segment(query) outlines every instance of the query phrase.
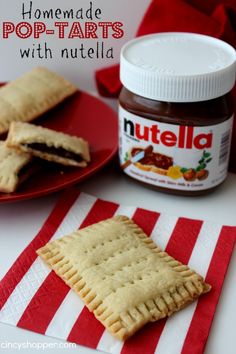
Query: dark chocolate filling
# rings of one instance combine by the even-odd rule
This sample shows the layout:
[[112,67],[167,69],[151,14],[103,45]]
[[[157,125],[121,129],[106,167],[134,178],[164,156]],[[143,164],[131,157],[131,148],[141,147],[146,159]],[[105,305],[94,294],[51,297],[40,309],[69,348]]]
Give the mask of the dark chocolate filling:
[[19,184],[23,183],[26,179],[35,173],[40,170],[41,166],[37,160],[33,160],[26,164],[24,165],[18,173]]
[[73,160],[77,162],[82,162],[83,160],[81,156],[75,153],[69,151],[61,147],[57,148],[52,146],[50,147],[47,146],[47,145],[40,143],[32,143],[30,144],[26,144],[25,146],[27,147],[38,151],[47,153],[59,156],[60,157],[67,158]]
[[24,165],[18,173],[18,177],[21,178],[25,176],[32,167],[33,163],[31,162],[28,164]]
[[153,147],[151,146],[149,146],[145,149],[137,148],[133,148],[131,152],[132,157],[139,153],[139,152],[144,151],[145,154],[144,157],[138,162],[144,165],[150,165],[155,166],[162,169],[167,170],[168,170],[169,167],[173,166],[173,160],[172,158],[162,154],[155,152],[153,152]]

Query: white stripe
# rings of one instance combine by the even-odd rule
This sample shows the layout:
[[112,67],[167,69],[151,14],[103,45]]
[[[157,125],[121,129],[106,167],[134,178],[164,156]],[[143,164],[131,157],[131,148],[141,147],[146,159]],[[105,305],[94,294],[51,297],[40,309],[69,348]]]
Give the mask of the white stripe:
[[222,226],[217,224],[213,224],[210,222],[204,222],[199,235],[193,252],[189,261],[188,265],[204,277],[206,276],[210,263],[212,256],[216,246],[217,241],[218,241]]
[[132,218],[132,217],[134,214],[136,210],[136,207],[126,206],[119,206],[114,215],[124,215],[130,218]]
[[119,354],[123,348],[124,342],[120,341],[119,340],[114,338],[107,330],[105,330],[100,340],[96,349],[100,351],[109,353],[114,354]]
[[[167,321],[160,338],[158,345],[156,349],[155,354],[161,354],[165,352],[169,354],[177,354],[181,353],[185,338],[192,319],[197,305],[197,301],[192,304],[174,315]],[[188,264],[192,268],[200,273],[204,277],[206,276],[214,250],[216,246],[221,228],[221,226],[213,224],[209,222],[204,222],[198,237],[190,259]]]
[[[16,325],[20,319],[31,300],[50,272],[50,270],[38,256],[35,261],[18,284],[3,307],[0,313],[0,321],[14,325]],[[96,198],[81,193],[72,206],[64,219],[55,233],[52,239],[54,239],[64,235],[70,233],[80,226],[84,218],[88,213],[96,200]]]
[[[111,353],[120,353],[121,350],[124,343],[116,339],[106,330],[103,333],[97,346],[97,350],[98,350]],[[137,208],[133,207],[120,206],[117,210],[115,214],[116,215],[125,215],[131,219],[134,214]]]
[[66,297],[64,299],[53,318],[48,327],[45,334],[49,336],[54,336],[66,340],[71,331],[72,328],[75,322],[82,311],[84,307],[84,303],[82,301],[74,291],[70,290]]
[[95,203],[96,199],[95,197],[88,195],[84,193],[81,193],[74,203],[70,209],[68,213],[53,236],[51,240],[54,240],[69,234],[76,230],[80,226],[90,210],[94,203]]
[[178,220],[178,217],[174,216],[170,216],[165,214],[160,214],[160,215],[156,224],[153,230],[151,237],[156,244],[161,248],[164,250],[166,247],[168,243],[170,237],[173,231]]
[[6,323],[13,325],[16,325],[23,314],[25,309],[28,305],[34,295],[39,288],[50,272],[50,269],[43,263],[41,259],[37,258],[30,268],[16,287],[7,301],[0,312],[0,321]]

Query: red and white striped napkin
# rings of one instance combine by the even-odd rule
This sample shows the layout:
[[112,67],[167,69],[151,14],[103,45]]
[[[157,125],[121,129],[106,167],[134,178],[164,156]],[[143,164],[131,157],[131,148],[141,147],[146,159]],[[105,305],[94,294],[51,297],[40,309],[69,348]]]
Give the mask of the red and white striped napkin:
[[[176,217],[135,207],[129,207],[102,200],[80,192],[76,189],[72,189],[63,194],[39,232],[18,258],[0,282],[0,321],[9,324],[47,335],[73,342],[109,353],[136,354],[169,353],[173,354],[202,353],[207,339],[222,286],[236,238],[236,227],[224,226],[206,221]],[[113,216],[115,214],[122,214],[131,217],[161,247],[174,257],[199,272],[212,286],[211,292],[203,296],[197,301],[169,318],[147,325],[135,335],[124,343],[114,339],[84,306],[78,296],[41,261],[35,251],[49,241],[70,233],[76,229],[81,228]]]

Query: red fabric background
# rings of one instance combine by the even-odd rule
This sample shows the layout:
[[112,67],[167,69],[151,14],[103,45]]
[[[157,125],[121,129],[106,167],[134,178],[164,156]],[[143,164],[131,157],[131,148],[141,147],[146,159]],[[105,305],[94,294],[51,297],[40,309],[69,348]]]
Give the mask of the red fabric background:
[[[209,35],[224,40],[236,48],[236,0],[222,0],[224,1],[215,0],[153,0],[150,5],[141,23],[137,32],[137,36],[154,33],[173,31],[182,31],[198,33]],[[96,80],[99,93],[104,96],[109,97],[117,97],[121,88],[121,84],[119,80],[119,64],[111,67],[102,69],[96,72]],[[230,164],[230,170],[236,173],[236,122],[234,126]],[[233,92],[233,96],[236,108],[236,87]]]

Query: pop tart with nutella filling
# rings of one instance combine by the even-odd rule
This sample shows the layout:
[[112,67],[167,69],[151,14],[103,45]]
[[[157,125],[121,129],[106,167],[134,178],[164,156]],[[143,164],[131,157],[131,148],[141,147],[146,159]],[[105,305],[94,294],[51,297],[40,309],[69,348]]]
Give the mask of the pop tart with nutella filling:
[[15,122],[11,124],[7,140],[7,146],[16,148],[20,151],[30,153],[35,156],[45,160],[55,162],[67,166],[71,166],[86,167],[90,160],[89,145],[84,139],[59,132],[39,126],[27,123]]

